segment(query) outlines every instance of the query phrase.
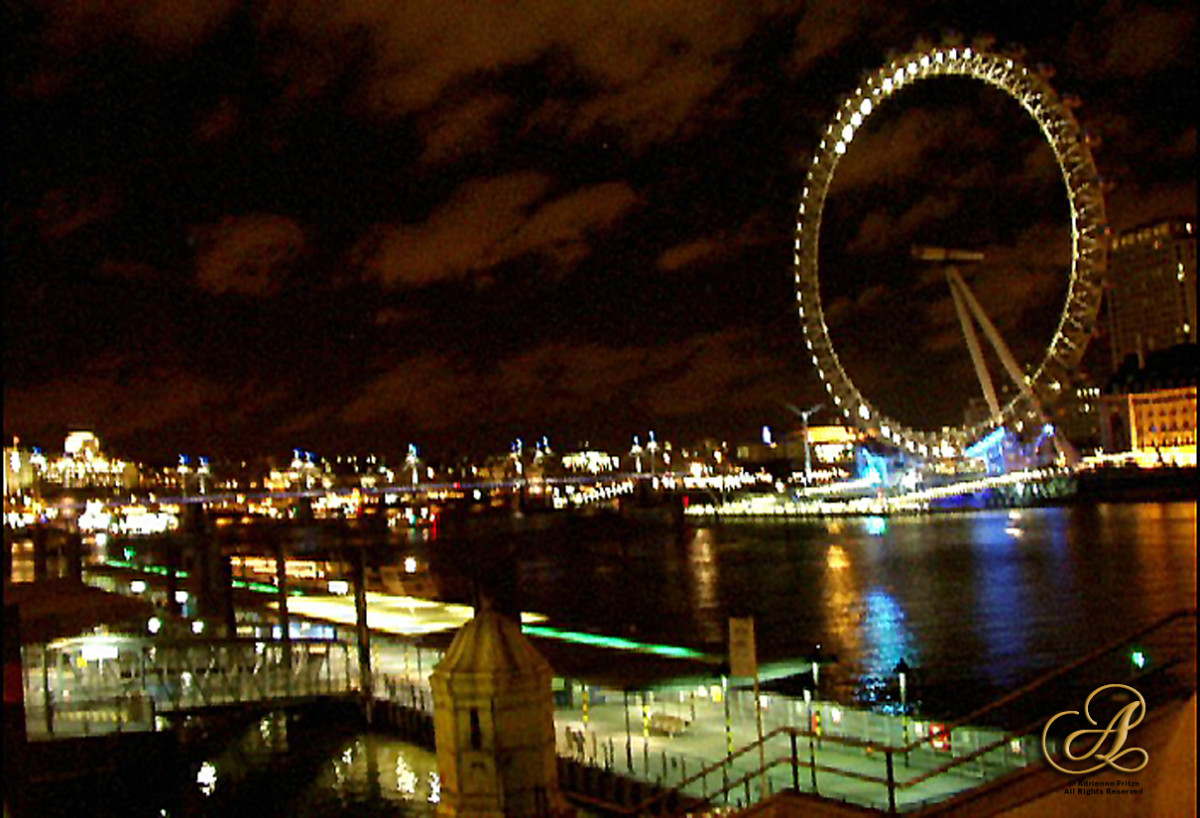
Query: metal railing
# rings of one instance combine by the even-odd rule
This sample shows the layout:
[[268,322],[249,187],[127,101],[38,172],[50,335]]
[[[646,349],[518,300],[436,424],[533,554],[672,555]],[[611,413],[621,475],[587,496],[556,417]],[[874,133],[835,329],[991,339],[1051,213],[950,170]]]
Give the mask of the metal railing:
[[[1023,765],[1040,758],[1041,729],[1052,712],[1039,713],[1000,737],[931,768],[914,772],[909,764],[916,753],[943,741],[952,748],[954,732],[1029,698],[1089,666],[1100,664],[1129,648],[1152,644],[1162,652],[1153,662],[1117,677],[1077,679],[1073,687],[1081,690],[1096,681],[1103,684],[1115,681],[1154,685],[1162,698],[1179,697],[1196,690],[1194,651],[1195,645],[1196,608],[1175,612],[1138,631],[1106,645],[1039,678],[917,740],[897,746],[783,726],[708,765],[668,789],[663,789],[633,806],[611,808],[612,812],[627,815],[671,813],[673,804],[686,804],[689,812],[742,793],[737,806],[746,806],[773,793],[771,772],[782,767],[790,774],[789,789],[820,794],[821,776],[834,776],[872,786],[887,799],[846,793],[842,799],[885,809],[889,814],[943,800],[1013,771],[1016,767],[1000,760],[1012,754],[1027,759]],[[879,764],[836,765],[816,763],[816,747],[829,742],[867,757],[882,758],[882,774],[862,770]],[[756,763],[760,745],[766,761],[739,775],[730,775],[735,761],[744,757]],[[787,736],[789,752],[766,751],[767,746]],[[810,749],[807,760],[801,751],[802,740]],[[1036,738],[1037,753],[1026,752]],[[901,770],[896,763],[898,756],[907,763]],[[1115,664],[1111,660],[1103,670],[1110,673]],[[759,785],[757,799],[753,791],[756,780]],[[1190,648],[1192,656],[1181,655]],[[709,781],[718,778],[710,790]],[[922,787],[931,792],[916,793]]]
[[328,640],[293,640],[289,643],[249,639],[163,640],[120,638],[97,640],[82,639],[24,649],[26,730],[33,740],[69,735],[156,729],[160,716],[194,710],[349,694],[358,690],[357,666],[351,644]]

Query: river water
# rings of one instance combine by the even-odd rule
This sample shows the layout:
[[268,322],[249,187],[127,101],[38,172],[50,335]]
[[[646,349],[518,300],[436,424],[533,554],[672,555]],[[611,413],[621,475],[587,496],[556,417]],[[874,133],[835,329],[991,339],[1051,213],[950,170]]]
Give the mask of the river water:
[[[1144,503],[979,511],[919,517],[827,519],[760,524],[699,522],[679,530],[600,518],[516,533],[510,550],[521,607],[548,615],[553,623],[723,654],[729,616],[754,616],[760,662],[805,658],[819,645],[828,663],[821,671],[822,696],[846,701],[869,700],[903,657],[921,686],[914,693],[930,711],[961,713],[1175,611],[1196,605],[1196,507],[1194,503]],[[417,547],[429,556],[446,543],[434,541]]]

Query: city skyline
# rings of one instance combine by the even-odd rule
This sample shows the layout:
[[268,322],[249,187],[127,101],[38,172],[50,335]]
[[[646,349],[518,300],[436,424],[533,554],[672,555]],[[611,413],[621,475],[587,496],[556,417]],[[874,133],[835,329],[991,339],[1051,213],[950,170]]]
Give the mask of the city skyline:
[[[1022,49],[1028,65],[1053,64],[1055,89],[1082,100],[1076,115],[1094,139],[1113,229],[1195,211],[1195,10],[1190,5],[967,9],[947,17],[929,3],[898,10],[871,3],[747,9],[723,4],[626,8],[531,3],[519,10],[289,6],[219,4],[179,8],[133,3],[96,12],[51,5],[15,10],[16,46],[5,71],[9,111],[5,229],[5,435],[53,447],[71,426],[92,427],[119,452],[143,461],[177,450],[234,458],[291,449],[402,453],[410,441],[451,456],[502,450],[519,435],[627,448],[629,429],[657,429],[660,439],[753,438],[761,425],[792,426],[786,403],[809,406],[823,401],[793,307],[791,237],[804,168],[841,96],[863,75],[921,40],[994,35],[996,49]],[[839,170],[822,239],[822,293],[833,336],[854,379],[890,410],[935,423],[957,422],[951,399],[976,386],[944,293],[907,256],[910,243],[964,243],[994,258],[971,282],[1019,355],[1044,344],[1064,288],[1070,226],[1052,154],[1015,103],[966,83],[936,80],[883,109]]]

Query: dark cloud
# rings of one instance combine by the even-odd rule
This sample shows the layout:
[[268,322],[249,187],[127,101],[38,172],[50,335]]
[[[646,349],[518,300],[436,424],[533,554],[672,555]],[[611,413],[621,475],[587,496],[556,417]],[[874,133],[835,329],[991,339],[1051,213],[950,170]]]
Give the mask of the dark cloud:
[[35,386],[6,389],[5,425],[26,430],[31,437],[53,439],[72,427],[99,429],[105,437],[124,441],[141,434],[160,432],[177,424],[193,425],[196,415],[225,401],[226,388],[190,373],[175,369],[152,369],[140,374],[129,375],[120,361],[106,360],[65,372]]
[[550,195],[552,180],[541,173],[525,172],[467,183],[421,224],[379,228],[369,240],[369,249],[359,250],[366,258],[367,275],[389,286],[421,286],[441,281],[460,279],[527,255],[536,254],[560,268],[570,268],[588,254],[591,235],[609,228],[637,203],[637,196],[624,181],[596,184],[558,196]]
[[656,264],[659,270],[671,272],[695,265],[718,263],[737,256],[747,249],[768,243],[782,241],[784,236],[769,223],[766,212],[760,211],[733,230],[723,230],[714,235],[697,238],[669,247],[659,255]]
[[588,426],[602,429],[604,415],[632,413],[646,422],[678,426],[680,419],[786,399],[788,387],[787,366],[762,350],[755,352],[754,338],[743,333],[726,332],[693,337],[676,343],[650,347],[616,347],[597,344],[547,343],[482,368],[450,355],[421,354],[394,364],[340,410],[339,420],[350,425],[397,423],[433,430],[451,429],[470,416],[485,395],[489,424],[499,419],[517,428],[534,428],[550,424],[586,435]]
[[853,253],[878,253],[890,247],[912,243],[920,234],[921,229],[931,223],[942,220],[959,211],[962,206],[962,198],[952,193],[939,192],[928,195],[896,218],[883,211],[874,211],[868,214],[856,235],[847,246],[847,251]]
[[80,229],[102,222],[112,216],[118,208],[118,198],[116,192],[109,186],[92,181],[75,188],[60,187],[47,192],[37,210],[36,217],[41,226],[42,235],[48,240],[55,241],[66,239]]
[[273,214],[252,214],[240,217],[224,217],[219,224],[196,229],[199,251],[196,260],[196,283],[202,290],[217,295],[228,293],[260,297],[268,296],[278,291],[288,272],[288,267],[300,257],[306,247],[303,229],[291,219]]
[[1168,67],[1180,64],[1182,56],[1194,39],[1196,11],[1191,4],[1179,4],[1172,8],[1143,6],[1133,9],[1125,0],[1110,0],[1098,14],[1089,15],[1078,23],[1072,31],[1067,50],[1069,58],[1105,79],[1139,79]]
[[872,31],[881,33],[901,19],[901,12],[891,4],[866,0],[843,2],[836,0],[819,0],[805,4],[804,14],[796,27],[796,47],[790,59],[790,69],[798,75],[804,75],[823,59],[835,53],[847,44]]
[[503,113],[510,103],[504,95],[490,94],[470,99],[461,104],[450,105],[424,118],[421,124],[421,133],[424,145],[421,162],[432,165],[442,165],[459,161],[466,157],[483,151],[494,146],[495,138],[495,121]]
[[[1083,100],[1077,113],[1093,138],[1114,228],[1195,209],[1195,9],[1185,5],[1114,2],[1081,8],[858,2],[764,3],[450,2],[108,2],[92,4],[43,2],[17,12],[5,86],[11,101],[5,203],[6,432],[21,434],[81,420],[145,453],[192,439],[224,449],[401,445],[410,440],[481,446],[547,424],[583,437],[621,441],[648,424],[721,436],[752,433],[786,401],[811,404],[821,399],[794,315],[790,241],[803,172],[840,97],[892,55],[959,29],[968,43],[985,33],[1059,69],[1054,86]],[[947,78],[904,90],[873,113],[837,169],[821,231],[821,293],[837,353],[863,391],[923,426],[956,420],[973,378],[943,277],[909,258],[912,242],[982,249],[988,261],[963,272],[1020,356],[1034,356],[1061,309],[1070,223],[1057,165],[1032,120],[998,90]]]

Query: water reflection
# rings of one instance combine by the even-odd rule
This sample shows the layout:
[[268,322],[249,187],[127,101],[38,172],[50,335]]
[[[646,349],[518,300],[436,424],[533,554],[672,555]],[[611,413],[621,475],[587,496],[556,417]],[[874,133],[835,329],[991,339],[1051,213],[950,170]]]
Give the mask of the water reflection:
[[438,796],[435,754],[394,738],[367,732],[348,733],[337,719],[321,718],[297,722],[280,713],[273,713],[252,724],[228,741],[222,750],[199,762],[193,769],[198,805],[203,814],[242,814],[310,816],[367,814],[389,816],[431,815]]
[[894,597],[881,587],[874,587],[866,594],[866,610],[863,621],[864,655],[863,664],[869,677],[875,678],[891,676],[894,667],[901,658],[911,663],[919,661],[919,653],[912,635],[905,623],[905,613]]

